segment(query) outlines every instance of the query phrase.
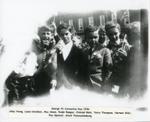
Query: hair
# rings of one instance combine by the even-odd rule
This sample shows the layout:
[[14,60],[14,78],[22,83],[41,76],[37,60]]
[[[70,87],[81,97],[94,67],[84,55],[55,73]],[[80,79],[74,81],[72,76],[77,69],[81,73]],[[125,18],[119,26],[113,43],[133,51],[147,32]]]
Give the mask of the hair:
[[69,30],[69,28],[68,24],[64,23],[60,24],[57,28],[57,32],[59,36],[61,31],[63,29]]
[[109,30],[113,28],[117,28],[120,32],[121,31],[120,26],[118,23],[115,23],[111,21],[109,22],[107,22],[105,26],[106,33],[108,33]]
[[74,27],[75,26],[70,26],[68,27],[69,31],[70,32],[74,35],[76,35],[76,31]]
[[104,27],[100,27],[98,32],[100,36],[101,35],[106,35],[106,32]]
[[97,26],[93,26],[89,25],[90,26],[86,27],[84,33],[86,38],[88,34],[92,32],[94,32],[98,30],[98,27]]
[[45,25],[43,26],[42,26],[38,28],[38,32],[37,33],[39,37],[41,36],[42,32],[46,31],[50,31],[50,32],[54,33],[54,28],[50,27],[46,25]]

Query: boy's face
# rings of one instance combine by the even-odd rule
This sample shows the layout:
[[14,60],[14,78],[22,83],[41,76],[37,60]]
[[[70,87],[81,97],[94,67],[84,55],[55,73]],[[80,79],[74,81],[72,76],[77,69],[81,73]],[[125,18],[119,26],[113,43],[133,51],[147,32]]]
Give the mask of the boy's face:
[[55,43],[54,36],[51,32],[51,31],[46,30],[42,32],[40,37],[43,45],[46,46],[54,45]]
[[109,30],[108,29],[107,35],[110,41],[110,43],[114,43],[114,44],[119,40],[120,32],[118,28],[113,28]]
[[87,36],[87,41],[90,46],[91,47],[92,47],[98,44],[99,40],[99,36],[98,31],[93,31],[95,32],[90,32]]
[[70,30],[64,29],[63,29],[60,31],[60,35],[59,35],[62,40],[63,40],[65,44],[69,43],[71,40],[72,34],[68,31]]

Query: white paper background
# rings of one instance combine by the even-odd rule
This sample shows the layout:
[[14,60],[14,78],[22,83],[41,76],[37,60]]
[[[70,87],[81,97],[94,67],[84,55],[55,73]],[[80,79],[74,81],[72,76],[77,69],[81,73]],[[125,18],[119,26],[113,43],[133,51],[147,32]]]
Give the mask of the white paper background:
[[[95,10],[109,10],[132,9],[142,9],[140,8],[148,9],[149,5],[149,0],[0,0],[0,37],[2,37],[6,46],[6,50],[0,60],[0,104],[2,104],[4,98],[3,89],[3,85],[6,78],[11,71],[13,69],[24,52],[30,48],[31,42],[36,32],[37,27],[45,23],[48,18],[52,15],[56,15],[57,11],[72,12],[89,12]],[[149,100],[150,92],[145,94],[144,98],[136,101],[130,101],[126,98],[120,99],[121,100],[116,99],[111,96],[97,94],[86,91],[83,91],[78,88],[76,88],[70,91],[63,89],[54,93],[53,95],[48,96],[44,96],[40,98],[28,98],[26,101],[26,106],[32,105],[36,106],[41,105],[65,105],[63,106],[71,105],[75,106],[78,105],[82,106],[83,105],[111,106],[130,106],[134,108],[143,106],[146,107],[148,106],[150,102]],[[12,120],[7,118],[7,108],[1,108],[0,114],[1,122],[14,121],[18,120]],[[147,110],[146,114],[137,116],[137,120],[150,120],[150,118],[145,115],[149,112]],[[20,121],[27,121],[34,119],[29,119],[25,118]],[[39,119],[35,121],[44,121]],[[61,119],[57,121],[62,121]]]

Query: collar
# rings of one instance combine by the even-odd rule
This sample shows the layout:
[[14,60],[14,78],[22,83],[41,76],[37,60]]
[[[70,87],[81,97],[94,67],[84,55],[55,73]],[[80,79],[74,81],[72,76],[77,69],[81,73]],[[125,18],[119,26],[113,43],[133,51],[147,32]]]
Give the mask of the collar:
[[91,52],[98,51],[96,50],[100,50],[104,47],[100,44],[99,44],[95,45],[95,47],[91,48],[90,47]]
[[67,44],[66,44],[62,50],[62,53],[64,61],[66,60],[70,53],[73,45],[73,42],[71,41]]

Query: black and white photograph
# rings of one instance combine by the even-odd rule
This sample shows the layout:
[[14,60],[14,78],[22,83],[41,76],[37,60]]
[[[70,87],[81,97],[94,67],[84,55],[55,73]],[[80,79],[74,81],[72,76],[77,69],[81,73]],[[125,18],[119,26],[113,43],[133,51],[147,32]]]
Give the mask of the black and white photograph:
[[40,1],[33,0],[29,1],[21,0],[1,0],[0,3],[0,85],[0,117],[2,122],[29,121],[78,121],[150,121],[149,114],[149,79],[148,65],[149,49],[149,17],[148,0],[126,0],[121,1],[117,0],[108,1],[96,0],[54,0],[38,0]]

